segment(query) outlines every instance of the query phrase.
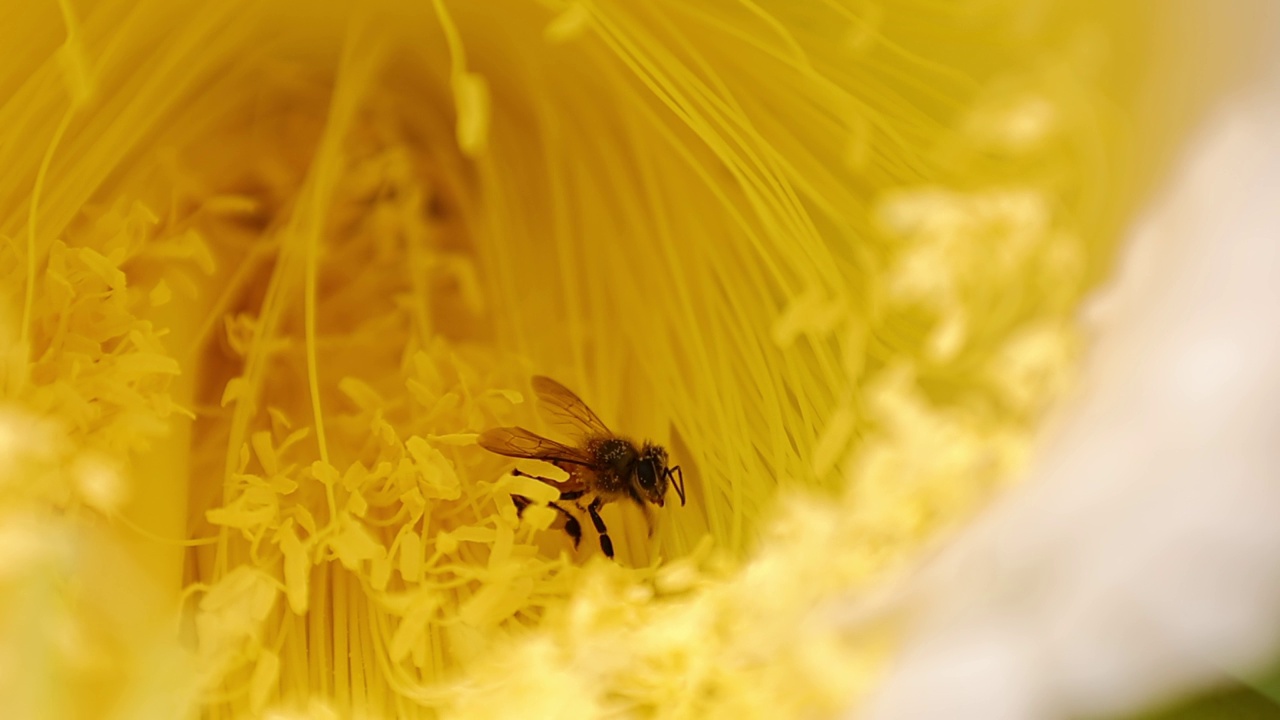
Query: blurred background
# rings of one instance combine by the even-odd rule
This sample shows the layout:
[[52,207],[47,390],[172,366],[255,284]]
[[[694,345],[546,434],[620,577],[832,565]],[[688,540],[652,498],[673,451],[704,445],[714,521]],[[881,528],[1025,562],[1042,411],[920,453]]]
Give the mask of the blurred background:
[[1148,75],[1123,102],[1132,110],[1134,147],[1169,142],[1169,160],[1145,167],[1149,190],[1140,212],[1126,220],[1114,273],[1086,303],[1080,316],[1090,336],[1079,387],[1048,426],[1028,478],[931,559],[902,603],[916,633],[870,714],[876,718],[956,716],[991,717],[1280,718],[1280,675],[1275,671],[1280,630],[1280,537],[1273,512],[1280,504],[1280,324],[1280,30],[1276,3],[1175,3],[1159,6]]

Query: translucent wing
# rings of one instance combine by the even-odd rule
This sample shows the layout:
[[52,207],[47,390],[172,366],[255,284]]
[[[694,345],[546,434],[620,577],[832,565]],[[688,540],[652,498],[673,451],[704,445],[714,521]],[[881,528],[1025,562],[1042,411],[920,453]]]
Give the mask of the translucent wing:
[[537,435],[523,428],[517,427],[500,427],[487,430],[480,435],[477,441],[480,446],[491,452],[509,457],[535,459],[550,462],[560,462],[588,466],[592,465],[592,458],[583,450],[565,445]]
[[594,412],[590,410],[582,400],[571,391],[552,379],[542,376],[534,376],[531,381],[532,387],[550,415],[559,420],[569,424],[592,437],[609,436],[613,434]]

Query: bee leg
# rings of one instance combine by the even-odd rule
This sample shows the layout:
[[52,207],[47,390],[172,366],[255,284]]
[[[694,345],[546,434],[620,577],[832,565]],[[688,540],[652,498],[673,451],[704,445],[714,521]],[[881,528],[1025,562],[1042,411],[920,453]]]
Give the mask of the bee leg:
[[576,550],[580,544],[582,533],[580,524],[576,517],[559,505],[555,503],[550,503],[549,506],[560,512],[565,518],[564,530],[570,537]]
[[564,500],[576,500],[580,498],[585,494],[585,490],[576,490],[572,491],[562,491],[559,499]]
[[524,510],[531,504],[531,500],[528,498],[523,496],[511,494],[511,499],[517,510],[517,516],[518,518],[522,517]]
[[524,472],[517,468],[511,470],[511,475],[516,476],[524,477],[537,480],[553,487],[557,487],[561,484],[553,480],[552,479]]
[[599,513],[599,509],[602,504],[601,498],[597,497],[590,504],[587,509],[595,528],[599,535],[601,549],[608,558],[613,559],[614,555],[614,551],[612,541],[608,534],[608,529]]
[[[582,534],[581,525],[577,518],[561,506],[555,503],[548,503],[549,506],[563,515],[565,520],[564,527],[565,532],[569,535],[573,542],[575,549],[579,546]],[[524,510],[533,503],[529,498],[519,495],[510,495],[517,510],[517,517],[522,518]]]

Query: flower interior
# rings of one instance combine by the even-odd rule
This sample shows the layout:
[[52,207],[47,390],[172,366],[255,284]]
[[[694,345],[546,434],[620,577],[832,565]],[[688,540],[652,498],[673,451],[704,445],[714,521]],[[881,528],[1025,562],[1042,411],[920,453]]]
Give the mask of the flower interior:
[[[37,714],[91,709],[97,717],[510,717],[772,717],[836,711],[870,687],[893,639],[884,627],[841,638],[803,630],[815,607],[874,587],[992,494],[1025,460],[1036,424],[1069,387],[1079,347],[1073,315],[1082,295],[1105,271],[1115,230],[1135,190],[1104,181],[1123,165],[1122,130],[1106,97],[1129,78],[1096,9],[1010,1],[780,2],[380,2],[360,11],[337,2],[108,0],[0,12],[9,65],[0,70],[0,347],[0,535],[1,693]],[[603,559],[590,521],[577,548],[563,529],[554,486],[511,474],[565,475],[544,463],[500,457],[475,444],[484,429],[515,425],[562,440],[529,389],[531,375],[549,375],[576,391],[616,434],[663,445],[686,477],[687,504],[604,506],[617,560]]]

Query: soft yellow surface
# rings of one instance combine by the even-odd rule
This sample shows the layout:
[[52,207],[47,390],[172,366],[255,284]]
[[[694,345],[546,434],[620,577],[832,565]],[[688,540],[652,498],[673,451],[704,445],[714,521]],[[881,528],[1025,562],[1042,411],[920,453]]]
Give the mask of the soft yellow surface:
[[[1131,202],[1114,110],[1100,94],[1118,91],[1134,63],[1114,40],[1122,23],[1081,6],[1007,0],[616,2],[384,2],[357,12],[338,2],[106,0],[78,3],[4,3],[0,16],[0,260],[0,704],[44,717],[296,717],[785,717],[837,709],[870,685],[892,638],[881,631],[841,642],[805,629],[809,611],[824,600],[870,586],[941,528],[965,516],[1023,460],[1036,419],[1069,384],[1077,347],[1070,316],[1087,284],[1105,269],[1116,221]],[[474,446],[475,433],[500,423],[540,426],[526,383],[537,372],[573,386],[616,430],[666,443],[688,478],[689,506],[667,503],[651,536],[635,508],[606,508],[620,562],[603,562],[589,531],[576,555],[546,509],[515,518],[511,464]]]

